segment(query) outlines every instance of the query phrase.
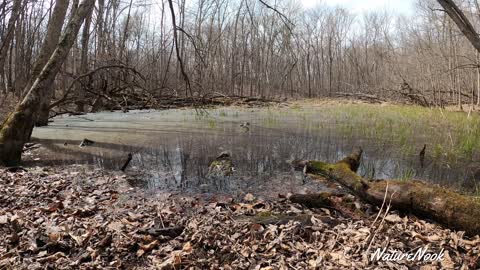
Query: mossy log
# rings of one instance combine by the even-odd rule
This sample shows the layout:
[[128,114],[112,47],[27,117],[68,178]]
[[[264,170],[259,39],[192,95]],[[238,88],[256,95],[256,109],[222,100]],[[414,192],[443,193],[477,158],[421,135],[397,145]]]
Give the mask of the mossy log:
[[306,194],[295,194],[289,197],[289,200],[294,203],[298,203],[310,208],[315,208],[330,207],[334,206],[334,203],[331,198],[333,194],[325,192],[320,192],[322,193]]
[[[476,235],[480,234],[480,197],[476,197],[463,195],[431,183],[427,183],[416,180],[407,181],[399,180],[368,180],[361,177],[352,170],[356,168],[351,164],[350,159],[344,159],[336,163],[329,163],[318,161],[298,161],[294,164],[297,168],[299,163],[302,163],[306,168],[307,173],[320,175],[336,182],[349,189],[352,193],[368,203],[379,206],[383,203],[387,191],[387,203],[391,200],[391,207],[404,213],[413,214],[419,217],[433,220],[449,228],[456,230],[464,231],[469,235]],[[357,161],[360,159],[360,155],[356,155]]]

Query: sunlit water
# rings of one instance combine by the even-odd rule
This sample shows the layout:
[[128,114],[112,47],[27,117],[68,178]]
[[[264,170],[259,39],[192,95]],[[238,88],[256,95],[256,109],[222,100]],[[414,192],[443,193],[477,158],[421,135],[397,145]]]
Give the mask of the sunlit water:
[[[364,153],[359,174],[380,179],[397,178],[405,179],[416,178],[433,181],[440,184],[471,188],[475,186],[473,165],[464,163],[446,164],[426,157],[423,168],[417,154],[404,155],[394,144],[356,136],[354,132],[345,133],[345,129],[339,129],[337,123],[325,122],[326,117],[313,113],[308,122],[303,115],[290,110],[223,108],[209,111],[209,116],[200,116],[193,110],[106,112],[81,116],[58,117],[49,126],[34,129],[33,138],[49,149],[36,164],[56,164],[89,163],[108,170],[119,170],[127,158],[128,152],[134,155],[126,173],[134,176],[132,184],[150,190],[170,190],[184,192],[198,192],[238,194],[248,192],[274,196],[278,193],[314,191],[324,189],[324,185],[303,178],[301,174],[293,171],[288,161],[295,159],[312,159],[332,162],[341,159],[357,146],[362,146]],[[206,178],[209,162],[225,149],[231,152],[235,170],[234,175],[226,178]],[[78,147],[84,137],[96,142],[92,146]],[[249,130],[242,128],[240,124],[247,121],[251,124]],[[424,144],[421,140],[418,144],[418,152]]]

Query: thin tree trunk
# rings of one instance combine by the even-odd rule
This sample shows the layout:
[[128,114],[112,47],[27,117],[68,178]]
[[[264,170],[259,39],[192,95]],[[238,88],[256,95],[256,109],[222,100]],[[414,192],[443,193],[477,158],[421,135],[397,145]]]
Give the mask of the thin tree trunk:
[[185,70],[183,60],[180,51],[179,42],[177,32],[177,28],[176,24],[174,8],[173,5],[172,0],[168,0],[169,5],[171,13],[172,20],[173,32],[175,46],[177,58],[180,68],[182,74],[185,81],[187,87],[186,91],[187,95],[189,90],[191,96],[194,96],[193,95],[189,78]]
[[[90,12],[85,19],[81,40],[82,52],[81,50],[80,69],[80,74],[84,74],[88,72],[88,51],[89,45],[90,27],[92,12]],[[85,96],[85,92],[80,83],[77,90],[78,99],[76,104],[78,112],[84,112],[85,110],[84,106],[85,104],[84,100]]]
[[[477,98],[476,105],[479,106],[480,106],[480,67],[478,66],[477,66],[476,70],[477,80]],[[480,54],[477,50],[477,55],[476,53],[477,59],[477,65],[479,65],[480,65]]]
[[[51,56],[58,42],[65,19],[70,0],[57,0],[49,23],[46,36],[38,58],[34,66],[31,76],[31,78],[26,87],[26,90],[30,88],[33,81],[39,74]],[[53,90],[42,98],[39,110],[35,124],[37,126],[44,126],[48,124],[49,112],[49,106],[53,92]],[[52,77],[48,85],[53,85],[55,77]]]
[[[14,0],[11,15],[9,19],[8,24],[6,31],[6,35],[4,39],[0,45],[0,78],[3,78],[3,85],[7,85],[5,83],[6,79],[4,75],[5,62],[9,48],[14,36],[15,24],[20,12],[22,0]],[[0,86],[3,90],[1,91],[6,94],[7,87]]]

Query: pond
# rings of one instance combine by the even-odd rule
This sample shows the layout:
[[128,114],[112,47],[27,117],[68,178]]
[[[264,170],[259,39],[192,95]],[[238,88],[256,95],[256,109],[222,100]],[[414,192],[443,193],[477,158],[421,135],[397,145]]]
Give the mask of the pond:
[[[107,170],[119,170],[127,158],[127,153],[133,153],[133,158],[127,170],[128,175],[136,175],[132,184],[151,191],[162,190],[197,193],[217,193],[240,194],[247,192],[275,197],[278,193],[316,191],[329,188],[305,178],[300,173],[294,172],[288,162],[295,159],[313,159],[332,162],[342,158],[359,145],[365,150],[359,172],[362,176],[383,179],[392,178],[409,179],[418,178],[444,185],[471,190],[476,188],[475,174],[478,168],[475,155],[471,159],[435,157],[432,148],[440,138],[431,133],[412,130],[400,140],[396,134],[404,134],[394,123],[381,134],[377,134],[379,126],[356,120],[339,112],[338,108],[307,107],[250,108],[227,107],[198,112],[192,109],[159,111],[104,112],[79,116],[59,116],[47,127],[35,128],[33,138],[49,150],[34,164],[53,165],[77,163],[91,164]],[[211,178],[206,176],[209,163],[223,151],[230,151],[235,169],[234,175],[223,178]],[[419,154],[424,144],[428,144],[424,164],[420,163]],[[79,147],[80,143],[85,137],[96,142],[92,146]],[[250,123],[248,129],[240,125],[246,122]]]

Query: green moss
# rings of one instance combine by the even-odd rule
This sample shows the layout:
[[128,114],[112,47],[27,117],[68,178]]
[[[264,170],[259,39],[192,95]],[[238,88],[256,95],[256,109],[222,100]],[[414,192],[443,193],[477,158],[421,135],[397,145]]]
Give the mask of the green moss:
[[308,164],[308,172],[314,174],[325,176],[333,178],[343,185],[357,191],[363,190],[363,181],[361,177],[355,173],[350,169],[350,165],[346,162],[341,161],[334,164],[317,161],[310,161]]
[[322,174],[322,175],[328,172],[329,172],[335,168],[336,167],[332,164],[319,161],[310,161],[308,164],[309,172],[308,170],[309,173],[318,174]]

